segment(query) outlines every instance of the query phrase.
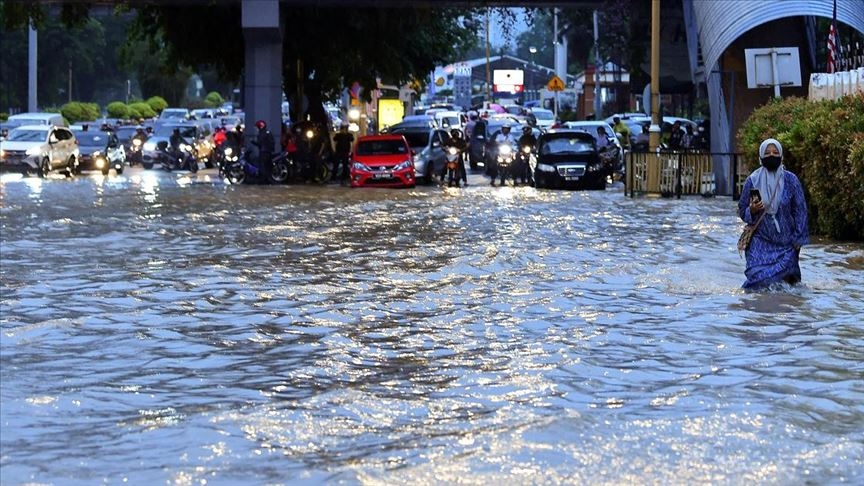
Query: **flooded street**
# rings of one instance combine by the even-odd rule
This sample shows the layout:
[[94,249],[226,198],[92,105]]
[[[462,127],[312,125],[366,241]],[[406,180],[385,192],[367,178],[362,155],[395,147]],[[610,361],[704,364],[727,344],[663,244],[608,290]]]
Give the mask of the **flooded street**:
[[192,177],[134,168],[119,176],[84,175],[73,179],[3,179],[0,188],[0,475],[1,484],[450,484],[862,484],[864,469],[864,245],[816,240],[802,251],[803,286],[766,293],[743,293],[744,264],[735,247],[741,227],[732,199],[628,199],[620,187],[598,193],[490,187],[476,174],[467,189],[420,187],[409,190],[350,189],[338,186],[230,186],[207,170]]

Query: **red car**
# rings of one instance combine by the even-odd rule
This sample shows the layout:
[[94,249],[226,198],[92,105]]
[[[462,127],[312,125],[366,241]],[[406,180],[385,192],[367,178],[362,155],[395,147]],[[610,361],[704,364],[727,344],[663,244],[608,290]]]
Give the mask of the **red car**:
[[360,137],[355,145],[350,173],[352,187],[374,186],[379,187],[412,187],[416,186],[415,171],[412,152],[405,138],[401,135],[377,135]]

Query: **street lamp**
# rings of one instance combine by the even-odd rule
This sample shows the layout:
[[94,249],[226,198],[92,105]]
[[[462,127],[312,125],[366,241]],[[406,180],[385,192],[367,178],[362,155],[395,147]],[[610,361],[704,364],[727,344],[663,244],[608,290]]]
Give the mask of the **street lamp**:
[[529,51],[531,55],[531,68],[529,74],[529,88],[533,91],[535,87],[533,81],[535,66],[535,60],[534,62],[536,51],[537,53],[537,48],[533,46],[529,46]]

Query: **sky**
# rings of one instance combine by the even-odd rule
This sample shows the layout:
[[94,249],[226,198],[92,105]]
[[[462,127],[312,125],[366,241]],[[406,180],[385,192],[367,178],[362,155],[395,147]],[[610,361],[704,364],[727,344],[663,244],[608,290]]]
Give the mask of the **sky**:
[[[520,33],[528,29],[526,23],[522,8],[514,8],[510,10],[514,10],[517,14],[518,20],[511,33],[509,44],[505,38],[504,32],[500,25],[500,20],[494,14],[490,19],[490,43],[493,48],[497,48],[506,44],[510,46],[515,51],[516,39]],[[479,35],[484,36],[482,30]]]

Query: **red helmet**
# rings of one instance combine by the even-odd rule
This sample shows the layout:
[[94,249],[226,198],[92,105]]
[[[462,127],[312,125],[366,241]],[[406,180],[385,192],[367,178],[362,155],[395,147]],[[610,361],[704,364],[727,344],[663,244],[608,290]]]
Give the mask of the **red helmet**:
[[266,128],[267,124],[264,120],[257,120],[255,124],[256,128],[260,130]]

